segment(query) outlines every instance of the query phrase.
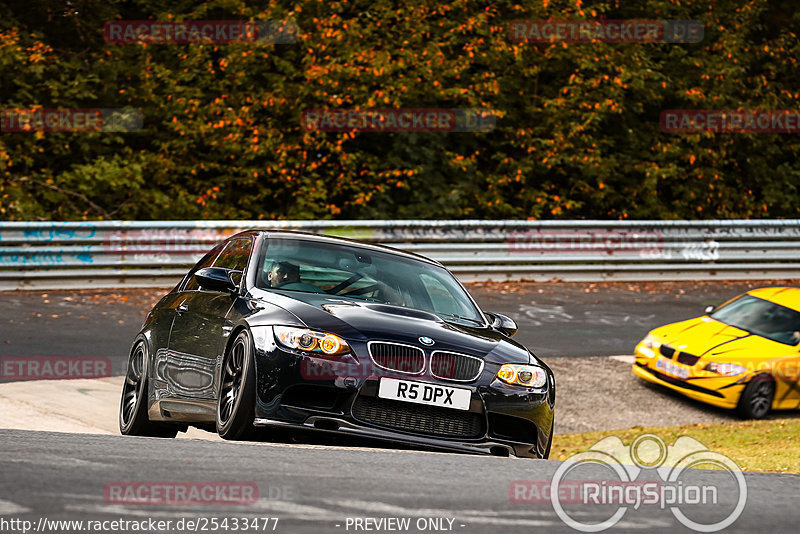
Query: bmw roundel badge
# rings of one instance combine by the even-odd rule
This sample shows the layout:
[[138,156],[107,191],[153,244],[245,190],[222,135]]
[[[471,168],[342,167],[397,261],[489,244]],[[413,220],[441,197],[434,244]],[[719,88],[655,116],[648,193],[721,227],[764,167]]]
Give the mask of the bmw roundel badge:
[[419,340],[422,344],[427,345],[429,346],[434,344],[435,343],[433,339],[429,337],[424,336],[419,338]]

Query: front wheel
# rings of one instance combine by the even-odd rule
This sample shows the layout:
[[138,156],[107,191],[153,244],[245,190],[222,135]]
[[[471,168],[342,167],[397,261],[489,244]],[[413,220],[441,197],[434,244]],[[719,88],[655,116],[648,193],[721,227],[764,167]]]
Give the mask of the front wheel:
[[757,375],[751,379],[743,391],[738,402],[737,411],[742,418],[753,419],[760,419],[766,416],[770,410],[773,401],[775,390],[775,383],[771,376],[765,375]]
[[173,438],[177,435],[178,430],[177,426],[150,422],[147,412],[147,385],[146,366],[148,358],[146,343],[141,340],[136,342],[130,354],[123,387],[119,413],[119,429],[123,435],[146,436],[152,437]]
[[216,417],[216,425],[218,434],[223,438],[229,440],[235,440],[244,439],[253,432],[254,413],[255,407],[255,370],[253,360],[253,344],[249,331],[243,329],[236,337],[224,357],[222,367],[221,384]]

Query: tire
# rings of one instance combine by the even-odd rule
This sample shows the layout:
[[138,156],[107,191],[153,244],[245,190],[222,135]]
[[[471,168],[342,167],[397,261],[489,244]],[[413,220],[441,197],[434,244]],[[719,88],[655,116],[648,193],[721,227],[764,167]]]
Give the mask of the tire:
[[224,356],[222,367],[220,385],[220,393],[217,405],[216,418],[216,426],[218,434],[225,440],[241,440],[253,435],[255,429],[253,425],[254,419],[256,385],[253,344],[251,336],[248,330],[242,330],[237,335]]
[[138,340],[134,345],[129,356],[120,404],[119,417],[119,427],[121,434],[125,435],[167,438],[175,438],[179,429],[174,425],[150,422],[147,411],[147,373],[148,353],[146,343],[142,340]]
[[775,391],[775,383],[771,376],[767,375],[757,375],[750,380],[740,396],[737,407],[737,411],[740,416],[747,419],[761,419],[767,415],[770,411]]

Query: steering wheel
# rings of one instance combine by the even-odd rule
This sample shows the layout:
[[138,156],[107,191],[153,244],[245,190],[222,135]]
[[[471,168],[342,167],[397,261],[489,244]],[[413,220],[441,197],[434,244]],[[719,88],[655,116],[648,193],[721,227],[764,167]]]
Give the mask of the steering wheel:
[[343,281],[332,288],[326,290],[326,293],[334,295],[340,294],[340,292],[354,283],[361,279],[364,275],[361,273],[355,273],[349,278]]
[[356,296],[371,292],[380,289],[380,286],[377,282],[368,286],[356,289],[347,293],[342,294],[341,296]]

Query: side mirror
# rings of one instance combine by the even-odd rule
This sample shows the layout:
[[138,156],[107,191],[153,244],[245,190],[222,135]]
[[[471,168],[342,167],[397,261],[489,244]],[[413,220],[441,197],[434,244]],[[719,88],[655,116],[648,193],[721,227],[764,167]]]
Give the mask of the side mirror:
[[518,326],[514,320],[507,316],[499,313],[486,313],[487,317],[489,318],[491,327],[510,337],[514,335],[518,330]]
[[207,290],[231,293],[236,292],[238,288],[231,278],[231,274],[239,271],[234,271],[219,267],[207,267],[197,271],[194,275],[200,287]]
[[711,314],[716,308],[716,306],[712,305],[708,305],[704,310],[706,314]]

